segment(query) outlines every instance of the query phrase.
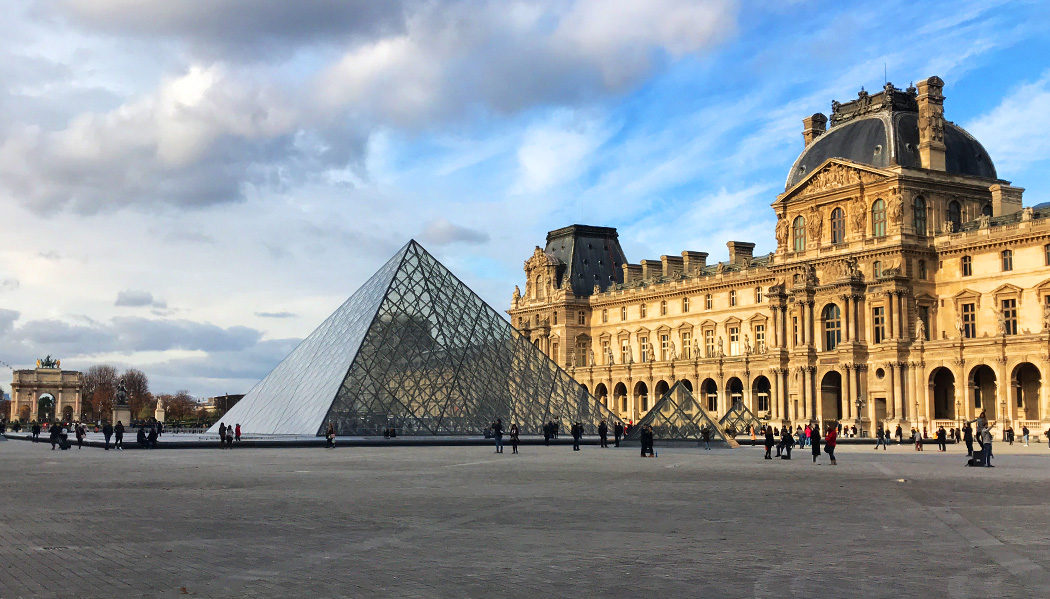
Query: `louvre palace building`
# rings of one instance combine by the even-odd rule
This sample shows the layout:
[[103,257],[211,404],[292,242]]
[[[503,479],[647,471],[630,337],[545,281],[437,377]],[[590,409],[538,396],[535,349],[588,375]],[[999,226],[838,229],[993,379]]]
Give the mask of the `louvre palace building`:
[[1022,189],[1000,178],[983,145],[944,116],[943,80],[932,77],[902,91],[891,85],[844,103],[833,102],[830,118],[818,113],[803,119],[804,148],[788,172],[785,188],[774,200],[776,252],[754,256],[755,243],[729,241],[727,261],[709,262],[707,252],[691,251],[630,262],[621,250],[615,228],[575,225],[554,230],[524,263],[526,287],[515,289],[509,313],[514,326],[624,420],[637,422],[670,387],[680,380],[717,417],[739,402],[775,424],[838,421],[869,433],[877,427],[951,427],[984,411],[998,430],[1025,424],[1036,433],[1050,424],[1050,402],[1042,379],[1050,369],[1050,210],[1022,206]]

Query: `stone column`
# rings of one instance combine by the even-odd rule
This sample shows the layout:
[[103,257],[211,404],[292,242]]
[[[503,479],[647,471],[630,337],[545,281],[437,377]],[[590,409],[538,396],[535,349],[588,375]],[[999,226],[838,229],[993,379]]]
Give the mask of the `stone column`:
[[781,418],[780,414],[779,379],[776,369],[772,369],[770,372],[771,376],[770,403],[771,419],[776,420]]
[[851,377],[852,368],[850,364],[846,364],[843,368],[844,374],[843,374],[841,391],[842,401],[844,402],[843,411],[844,417],[849,420],[853,420],[856,418],[855,414],[856,408],[853,404],[853,400],[854,396],[849,381]]
[[857,386],[857,377],[858,369],[856,365],[848,364],[846,370],[848,378],[847,387],[849,392],[849,396],[853,399],[859,397]]
[[886,295],[887,302],[886,303],[886,328],[887,338],[896,338],[896,329],[895,325],[896,321],[895,314],[896,309],[893,292],[887,292]]
[[820,390],[816,380],[816,368],[811,366],[807,368],[808,383],[810,388],[810,413],[815,418],[820,418],[821,416],[822,408],[820,400]]
[[807,300],[805,305],[806,317],[806,334],[807,346],[811,346],[815,345],[814,324],[814,302],[810,300]]
[[865,304],[862,296],[852,296],[853,300],[853,322],[854,336],[855,340],[859,341],[864,339],[862,324],[864,317]]
[[897,392],[897,387],[895,381],[897,374],[893,363],[887,363],[885,366],[889,379],[889,383],[887,386],[889,396],[887,399],[888,412],[891,408],[895,413],[899,413],[902,400],[901,396]]
[[901,292],[899,299],[900,303],[901,325],[901,338],[908,339],[908,329],[910,321],[910,312],[908,302],[908,298],[906,292]]
[[848,294],[840,297],[843,301],[843,325],[844,323],[843,339],[845,342],[849,342],[851,338],[850,337],[851,328],[850,323],[850,302]]
[[800,410],[799,418],[806,420],[809,418],[808,409],[808,396],[807,392],[808,386],[807,375],[804,367],[799,367],[798,370],[800,383],[800,387],[798,391],[799,395],[799,405]]

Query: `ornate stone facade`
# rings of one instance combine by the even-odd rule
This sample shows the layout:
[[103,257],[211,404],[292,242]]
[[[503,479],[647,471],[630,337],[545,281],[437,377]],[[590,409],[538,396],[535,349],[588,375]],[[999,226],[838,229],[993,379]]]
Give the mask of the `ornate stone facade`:
[[39,360],[36,369],[15,370],[13,375],[9,422],[17,419],[22,422],[50,420],[57,418],[68,421],[79,418],[81,414],[81,393],[83,386],[83,378],[81,372],[61,370],[60,361],[43,363]]
[[[992,421],[1042,432],[1050,422],[1050,402],[1041,376],[1050,371],[1050,209],[1021,208],[1021,190],[996,177],[979,144],[952,124],[948,133],[971,144],[968,149],[944,144],[943,81],[935,76],[904,92],[892,87],[845,104],[833,103],[832,128],[825,132],[823,114],[804,119],[806,148],[789,176],[787,188],[774,200],[776,252],[754,257],[754,244],[729,242],[729,260],[708,266],[706,253],[696,251],[620,265],[623,279],[582,294],[557,277],[566,257],[550,245],[536,250],[525,266],[528,277],[524,294],[516,291],[510,313],[512,323],[625,420],[638,421],[670,386],[682,379],[712,411],[723,414],[737,401],[778,424],[839,420],[870,432],[877,425],[927,428],[954,426],[984,410]],[[885,141],[858,149],[858,135],[885,122]],[[822,151],[829,156],[805,174],[803,169]]]

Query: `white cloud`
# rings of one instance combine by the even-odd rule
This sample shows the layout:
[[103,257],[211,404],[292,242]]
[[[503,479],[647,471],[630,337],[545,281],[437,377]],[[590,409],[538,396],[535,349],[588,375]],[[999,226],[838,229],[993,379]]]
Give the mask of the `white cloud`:
[[421,240],[427,243],[440,246],[455,243],[480,244],[488,241],[490,236],[486,232],[457,225],[443,218],[440,218],[427,222],[420,236]]
[[981,142],[994,160],[1000,177],[1013,178],[1008,174],[1036,163],[1045,162],[1050,158],[1050,70],[1044,72],[1038,80],[1021,85],[1014,89],[992,110],[970,121],[965,128]]

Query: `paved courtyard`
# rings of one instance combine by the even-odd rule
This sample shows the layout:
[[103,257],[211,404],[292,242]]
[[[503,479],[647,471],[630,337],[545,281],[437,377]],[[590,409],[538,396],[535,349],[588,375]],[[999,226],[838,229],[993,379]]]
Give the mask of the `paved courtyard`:
[[658,459],[639,459],[636,448],[611,449],[528,446],[521,455],[496,455],[484,447],[196,450],[106,452],[96,448],[52,452],[48,443],[0,442],[0,519],[0,597],[482,597],[817,597],[1050,597],[1050,448],[997,445],[996,469],[965,469],[961,446],[918,454],[902,446],[875,453],[868,447],[842,447],[838,466],[812,466],[808,454],[797,452],[793,461],[764,461],[758,448],[730,450],[662,449]]

